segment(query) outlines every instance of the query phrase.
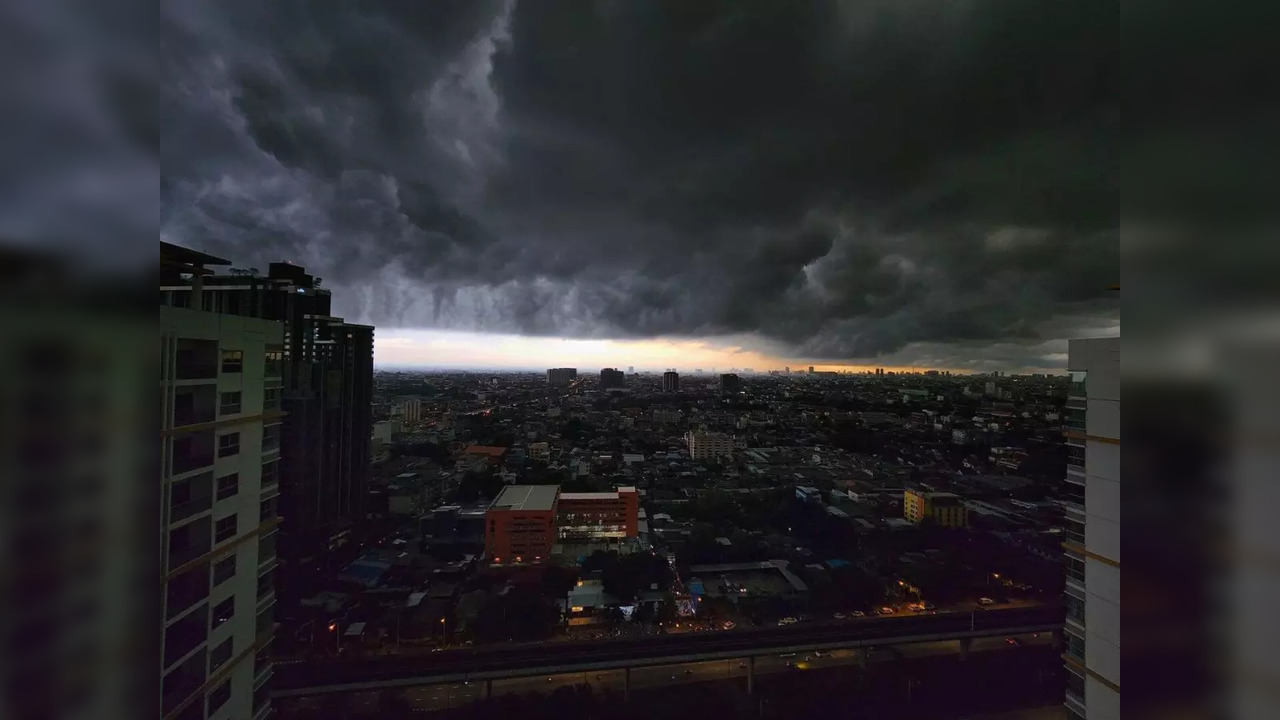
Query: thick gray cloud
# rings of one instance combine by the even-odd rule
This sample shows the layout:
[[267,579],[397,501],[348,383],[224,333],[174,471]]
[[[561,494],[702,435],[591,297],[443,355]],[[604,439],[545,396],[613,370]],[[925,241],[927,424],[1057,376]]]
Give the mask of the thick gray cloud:
[[749,334],[796,356],[845,362],[915,354],[955,363],[1020,346],[1030,366],[1057,355],[1045,342],[1119,318],[1107,288],[1118,281],[1120,220],[1110,151],[1118,108],[1109,71],[1111,50],[1102,2],[773,2],[748,0],[639,2],[390,2],[323,3],[174,0],[162,11],[161,237],[258,265],[283,257],[309,266],[335,288],[342,312],[386,326],[458,328],[596,337]]

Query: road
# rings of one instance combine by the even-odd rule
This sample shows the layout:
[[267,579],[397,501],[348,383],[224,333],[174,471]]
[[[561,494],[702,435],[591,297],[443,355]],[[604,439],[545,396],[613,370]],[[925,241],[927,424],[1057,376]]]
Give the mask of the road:
[[[869,658],[864,649],[843,649],[819,654],[769,655],[756,657],[755,672],[758,683],[772,675],[871,663],[892,662],[898,659],[953,655],[959,652],[959,641],[939,641],[873,649]],[[746,658],[733,659],[638,668],[631,670],[631,686],[633,690],[679,684],[737,680],[745,684],[747,675]],[[590,685],[593,691],[623,691],[626,682],[624,670],[607,670],[596,672],[578,672],[492,681],[494,696],[506,694],[549,693],[563,687]],[[414,687],[403,690],[404,696],[416,712],[431,712],[467,705],[483,698],[486,691],[484,681]],[[970,651],[974,653],[1000,652],[1009,647],[1003,637],[974,639]],[[354,710],[374,710],[378,701],[378,691],[355,693],[352,706]],[[1052,644],[1052,637],[1047,632],[1034,636],[1018,636],[1019,643],[1024,647]],[[288,701],[296,709],[318,707],[325,702],[324,697],[309,697]]]
[[317,661],[277,665],[275,672],[276,697],[350,691],[353,685],[372,682],[420,685],[434,678],[445,681],[462,676],[540,675],[539,669],[587,665],[593,673],[602,665],[626,666],[663,665],[672,659],[697,655],[719,654],[728,657],[767,654],[774,649],[887,641],[904,642],[906,638],[963,633],[973,631],[993,635],[1017,627],[1061,627],[1062,609],[1043,607],[965,613],[869,618],[853,623],[803,623],[787,627],[687,634],[644,638],[476,647],[409,657],[387,656],[355,660]]

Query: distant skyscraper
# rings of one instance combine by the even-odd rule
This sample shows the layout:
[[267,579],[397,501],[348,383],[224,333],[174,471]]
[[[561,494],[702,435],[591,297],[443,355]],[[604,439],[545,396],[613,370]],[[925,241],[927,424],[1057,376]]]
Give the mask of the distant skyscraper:
[[808,373],[812,375],[815,371],[815,367],[813,365],[809,365],[811,366],[808,366]]
[[784,368],[784,372],[788,374],[792,371],[791,370],[789,366],[785,366]]
[[577,372],[576,368],[552,368],[547,370],[547,381],[549,386],[554,387],[566,387],[572,383],[577,376]]
[[726,394],[736,394],[742,391],[741,378],[737,374],[729,373],[719,375],[719,388],[721,393]]
[[603,368],[600,373],[600,389],[606,389],[621,388],[625,387],[625,376],[622,371],[611,368]]
[[633,366],[628,366],[628,370],[627,373],[630,374],[635,374],[635,367]]
[[1120,717],[1120,501],[1120,338],[1069,340],[1068,362],[1071,378],[1064,433],[1067,445],[1065,534],[1066,576],[1065,661],[1067,672],[1066,708],[1069,719]]
[[670,392],[674,393],[679,391],[679,374],[673,370],[668,370],[663,375],[663,383],[662,387],[664,392]]

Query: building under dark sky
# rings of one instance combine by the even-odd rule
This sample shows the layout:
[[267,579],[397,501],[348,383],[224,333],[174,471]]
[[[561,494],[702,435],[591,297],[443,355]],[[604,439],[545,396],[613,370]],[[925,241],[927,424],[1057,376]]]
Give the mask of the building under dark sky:
[[600,373],[600,389],[624,388],[625,384],[625,375],[622,371],[612,368],[603,368]]
[[198,301],[188,282],[161,289],[175,294],[173,304],[192,303],[211,311],[280,321],[283,325],[283,342],[279,354],[283,384],[268,401],[286,413],[281,440],[280,497],[279,598],[282,607],[311,591],[306,581],[315,565],[324,561],[327,551],[341,545],[363,518],[371,453],[373,327],[349,323],[331,315],[331,293],[301,267],[287,263],[270,263],[268,275],[238,273],[203,277]]

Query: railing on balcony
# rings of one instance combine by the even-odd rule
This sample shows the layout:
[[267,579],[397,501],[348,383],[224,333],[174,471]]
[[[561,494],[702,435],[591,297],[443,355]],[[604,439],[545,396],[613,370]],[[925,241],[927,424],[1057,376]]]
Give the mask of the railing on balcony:
[[1082,663],[1085,661],[1085,641],[1083,637],[1079,636],[1068,630],[1064,634],[1066,655]]
[[208,449],[181,455],[175,454],[172,459],[171,470],[173,475],[178,475],[214,465],[213,464],[214,459],[212,449]]
[[1073,669],[1067,669],[1066,688],[1068,693],[1074,695],[1082,704],[1085,697],[1085,678],[1081,675],[1077,674]]
[[1076,430],[1082,432],[1086,430],[1086,411],[1083,409],[1076,409],[1068,408],[1064,420],[1064,428],[1071,430]]

